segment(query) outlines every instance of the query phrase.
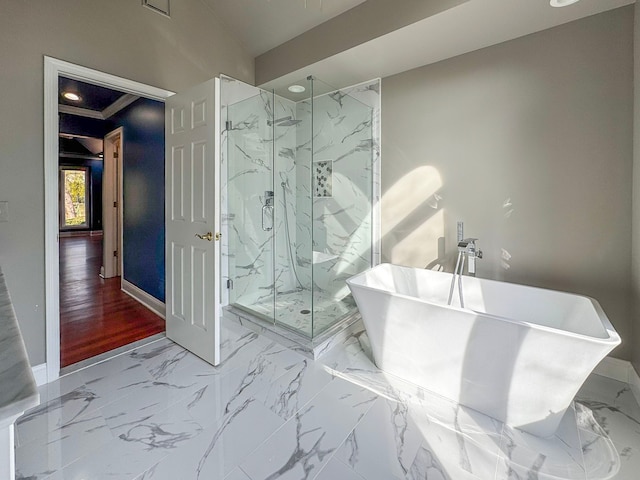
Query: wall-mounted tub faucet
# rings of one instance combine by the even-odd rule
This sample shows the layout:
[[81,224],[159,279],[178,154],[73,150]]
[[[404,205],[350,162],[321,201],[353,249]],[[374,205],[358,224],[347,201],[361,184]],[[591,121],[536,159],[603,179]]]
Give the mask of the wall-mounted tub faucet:
[[464,269],[465,258],[469,258],[467,270],[469,276],[475,276],[476,272],[476,259],[481,259],[483,256],[483,252],[476,245],[477,238],[467,238],[458,241],[458,255],[456,265],[452,277],[448,301],[449,306],[452,302],[456,279],[458,280],[458,289],[460,301],[460,306],[464,309],[464,303],[462,283],[462,276]]
[[[478,248],[476,244],[477,238],[467,238],[459,241],[458,246],[458,251],[463,253],[468,259],[468,265],[467,270],[469,275],[475,276],[476,272],[476,259],[483,259],[483,252]],[[459,273],[462,274],[462,269]]]

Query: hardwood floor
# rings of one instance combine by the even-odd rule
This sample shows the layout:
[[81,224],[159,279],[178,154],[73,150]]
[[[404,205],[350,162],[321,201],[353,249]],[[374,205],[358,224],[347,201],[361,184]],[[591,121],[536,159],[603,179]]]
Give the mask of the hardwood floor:
[[165,321],[120,290],[120,277],[103,280],[99,275],[100,267],[102,263],[102,237],[98,236],[60,237],[60,317],[61,339],[61,368],[159,333],[165,331]]

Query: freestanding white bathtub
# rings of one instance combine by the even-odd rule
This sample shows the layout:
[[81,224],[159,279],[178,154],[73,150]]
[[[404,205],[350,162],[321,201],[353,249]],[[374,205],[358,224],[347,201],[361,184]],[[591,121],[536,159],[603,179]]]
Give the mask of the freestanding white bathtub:
[[518,428],[543,437],[552,435],[581,385],[596,366],[621,340],[613,328],[597,301],[583,296],[463,276],[464,307],[460,309],[457,288],[452,307],[447,305],[452,274],[383,264],[347,280],[362,316],[371,344],[375,363],[380,369]]

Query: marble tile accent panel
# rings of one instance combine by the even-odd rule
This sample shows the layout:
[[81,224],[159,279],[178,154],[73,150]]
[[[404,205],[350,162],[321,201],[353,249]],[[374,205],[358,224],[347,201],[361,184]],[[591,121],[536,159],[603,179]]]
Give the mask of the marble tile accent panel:
[[324,198],[332,197],[333,175],[333,169],[332,160],[316,160],[313,164],[314,197],[319,198],[326,197]]

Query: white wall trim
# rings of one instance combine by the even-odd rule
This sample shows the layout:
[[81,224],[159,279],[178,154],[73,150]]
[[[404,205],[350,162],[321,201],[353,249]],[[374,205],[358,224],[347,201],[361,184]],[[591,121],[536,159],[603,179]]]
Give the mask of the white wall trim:
[[42,364],[38,365],[32,367],[33,375],[37,386],[43,385],[47,383],[47,367],[46,362]]
[[105,108],[101,113],[103,119],[107,119],[128,106],[140,98],[139,96],[131,94],[125,94],[119,98],[110,105]]
[[58,107],[60,113],[78,116],[96,119],[104,120],[103,114],[99,111],[78,107],[63,104],[59,104]]
[[96,119],[105,120],[109,118],[115,114],[140,98],[140,96],[127,93],[125,93],[111,104],[101,111],[88,109],[64,104],[58,104],[58,109],[60,113]]
[[50,57],[44,56],[44,173],[45,177],[44,194],[45,216],[45,298],[46,332],[46,361],[47,381],[51,382],[59,377],[60,367],[60,333],[59,300],[58,208],[58,142],[59,130],[58,107],[58,77],[62,76],[152,99],[162,101],[173,94],[173,92],[161,89]]
[[165,311],[166,313],[165,303],[162,302],[138,287],[130,282],[122,278],[122,291],[130,296],[150,310],[165,319]]

